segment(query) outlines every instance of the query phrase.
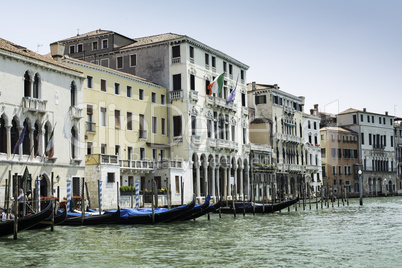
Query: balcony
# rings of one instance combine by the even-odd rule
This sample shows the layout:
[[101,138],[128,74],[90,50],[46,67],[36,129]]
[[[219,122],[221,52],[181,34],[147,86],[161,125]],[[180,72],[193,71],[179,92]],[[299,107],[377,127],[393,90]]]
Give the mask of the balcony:
[[251,149],[251,145],[249,144],[244,144],[243,147],[243,152],[246,153],[250,153]]
[[143,129],[139,129],[139,139],[142,140],[147,140],[147,131]]
[[248,115],[248,107],[244,107],[243,105],[242,110],[242,114],[244,115]]
[[217,146],[217,144],[216,139],[210,138],[208,140],[208,146],[211,148],[216,148]]
[[169,101],[172,102],[174,100],[182,100],[183,98],[183,91],[181,90],[173,90],[175,91],[170,91],[169,94]]
[[155,162],[151,161],[143,160],[120,160],[120,165],[122,172],[126,172],[130,171],[131,172],[133,171],[142,172],[140,173],[145,172],[147,173],[156,169],[156,165]]
[[199,146],[201,143],[201,136],[197,135],[192,135],[191,138],[192,144],[196,146]]
[[86,131],[92,133],[96,133],[95,126],[96,128],[96,124],[93,122],[86,122]]
[[383,144],[373,144],[373,149],[378,150],[384,150],[386,146]]
[[311,165],[306,165],[305,168],[306,171],[312,172],[316,173],[314,172],[319,172],[320,168],[319,166]]
[[100,155],[101,164],[117,164],[119,163],[118,158],[118,156],[116,155]]
[[191,90],[190,93],[190,100],[193,101],[198,101],[199,97],[198,99],[198,92],[193,90]]
[[172,143],[177,145],[178,144],[182,144],[183,142],[183,137],[181,136],[176,136],[172,138],[174,139],[173,140]]
[[157,162],[157,168],[160,169],[172,168],[181,169],[183,168],[183,164],[182,161],[174,160],[165,160]]
[[82,111],[83,109],[76,106],[70,106],[69,109],[69,113],[70,117],[74,119],[78,119],[78,120],[82,118]]
[[207,95],[206,101],[207,105],[214,106],[214,97],[212,96]]
[[46,108],[47,100],[43,100],[29,97],[23,97],[22,100],[22,108],[23,108],[27,111],[35,113],[44,113],[46,112]]

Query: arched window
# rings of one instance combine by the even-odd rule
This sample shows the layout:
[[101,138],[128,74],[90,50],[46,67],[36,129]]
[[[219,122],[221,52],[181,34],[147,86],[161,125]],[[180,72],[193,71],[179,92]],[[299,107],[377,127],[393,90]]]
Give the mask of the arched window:
[[24,77],[24,97],[31,97],[31,79],[29,74],[28,71],[26,71]]
[[45,134],[44,137],[45,147],[44,145],[45,151],[48,145],[48,143],[50,136],[49,137],[50,133],[50,131],[49,133],[50,128],[47,123],[46,125],[45,123],[44,130]]
[[34,128],[34,152],[35,158],[39,153],[39,127],[37,123],[35,123]]
[[26,119],[24,122],[24,127],[26,128],[25,133],[23,139],[23,154],[25,155],[29,155],[30,153],[31,148],[30,139],[30,128]]
[[33,86],[33,96],[31,97],[36,98],[38,98],[39,100],[40,96],[39,97],[40,89],[40,82],[38,74],[35,74]]
[[74,128],[72,128],[71,131],[71,155],[72,159],[75,159],[77,155],[76,144],[76,132]]
[[76,100],[76,90],[77,92],[76,87],[74,80],[71,84],[70,88],[71,92],[71,106],[75,106],[77,105]]
[[5,121],[1,116],[0,119],[0,153],[7,153],[7,130],[5,125]]
[[[17,122],[14,118],[12,121],[11,134],[11,149],[14,150],[14,148],[17,142],[19,137],[19,133],[17,127]],[[18,151],[19,150],[15,151],[18,152]]]

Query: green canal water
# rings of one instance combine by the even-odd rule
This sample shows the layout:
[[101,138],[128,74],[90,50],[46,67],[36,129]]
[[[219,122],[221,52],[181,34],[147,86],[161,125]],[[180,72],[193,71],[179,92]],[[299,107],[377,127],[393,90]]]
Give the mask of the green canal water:
[[387,198],[364,198],[364,206],[359,206],[359,199],[351,199],[349,206],[337,205],[317,209],[314,203],[311,210],[307,204],[305,211],[301,205],[296,212],[293,206],[290,212],[286,210],[279,213],[262,215],[238,215],[235,219],[233,215],[223,214],[221,219],[218,214],[212,214],[209,222],[206,217],[193,221],[147,226],[107,226],[85,227],[56,226],[54,232],[47,230],[38,230],[19,233],[19,238],[16,242],[10,237],[0,239],[0,255],[1,267],[24,267],[28,266],[47,267],[402,267],[402,197],[389,197]]

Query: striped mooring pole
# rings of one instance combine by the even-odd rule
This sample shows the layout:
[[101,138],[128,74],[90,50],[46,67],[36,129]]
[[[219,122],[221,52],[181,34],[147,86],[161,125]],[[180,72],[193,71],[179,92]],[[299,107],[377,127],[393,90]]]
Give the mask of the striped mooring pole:
[[138,210],[139,206],[139,182],[140,181],[136,180],[135,188],[136,202],[136,207]]
[[38,176],[37,179],[37,187],[38,203],[38,212],[42,211],[41,210],[41,206],[40,193],[40,176]]
[[67,178],[67,202],[66,207],[68,212],[70,211],[70,207],[71,195],[71,179],[69,178]]
[[100,179],[98,180],[99,196],[99,214],[103,213],[102,212],[102,201],[103,197],[102,190],[102,180]]

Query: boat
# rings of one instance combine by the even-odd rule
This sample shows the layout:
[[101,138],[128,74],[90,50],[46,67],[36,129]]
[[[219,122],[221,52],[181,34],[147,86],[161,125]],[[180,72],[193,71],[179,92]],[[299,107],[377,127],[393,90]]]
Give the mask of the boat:
[[120,208],[119,208],[112,213],[105,213],[101,215],[93,215],[86,213],[85,213],[84,217],[81,216],[82,214],[78,216],[72,215],[74,216],[69,216],[59,225],[70,225],[74,226],[87,225],[111,224],[117,223],[120,219]]
[[189,217],[184,220],[188,220],[195,219],[207,214],[208,213],[212,213],[217,211],[222,205],[222,200],[220,199],[217,203],[209,205],[206,209],[202,210],[200,213],[194,214],[190,217]]
[[[274,204],[270,203],[262,204],[263,203],[245,202],[243,205],[243,202],[235,202],[236,213],[241,213],[245,210],[246,213],[272,213],[286,208],[298,202],[299,201],[299,197],[293,199],[279,203]],[[223,213],[234,213],[233,208],[233,206],[229,206],[231,207],[222,208],[221,211]]]
[[[166,222],[178,217],[184,213],[188,211],[192,210],[195,205],[195,197],[193,197],[193,200],[188,204],[170,209],[154,209],[154,215],[150,209],[122,209],[121,212],[119,224],[152,224]],[[105,212],[105,214],[110,213],[110,212]]]
[[210,195],[208,194],[203,204],[199,205],[195,205],[192,209],[176,217],[171,219],[170,222],[173,221],[182,221],[187,220],[194,216],[196,216],[193,218],[197,218],[202,212],[208,208],[210,201]]
[[[59,225],[64,222],[67,218],[67,212],[68,211],[64,210],[65,211],[59,210],[57,214],[54,217],[54,225]],[[51,226],[51,216],[44,221],[42,221],[37,224],[29,229],[36,229],[45,228]]]
[[[54,202],[49,202],[49,204],[45,209],[40,212],[33,214],[28,215],[20,218],[18,218],[18,228],[17,232],[19,232],[30,228],[34,226],[40,222],[45,220],[50,217],[52,212],[53,207],[52,203]],[[2,222],[1,220],[0,225],[0,236],[5,236],[12,235],[14,232],[14,220],[9,220]]]

